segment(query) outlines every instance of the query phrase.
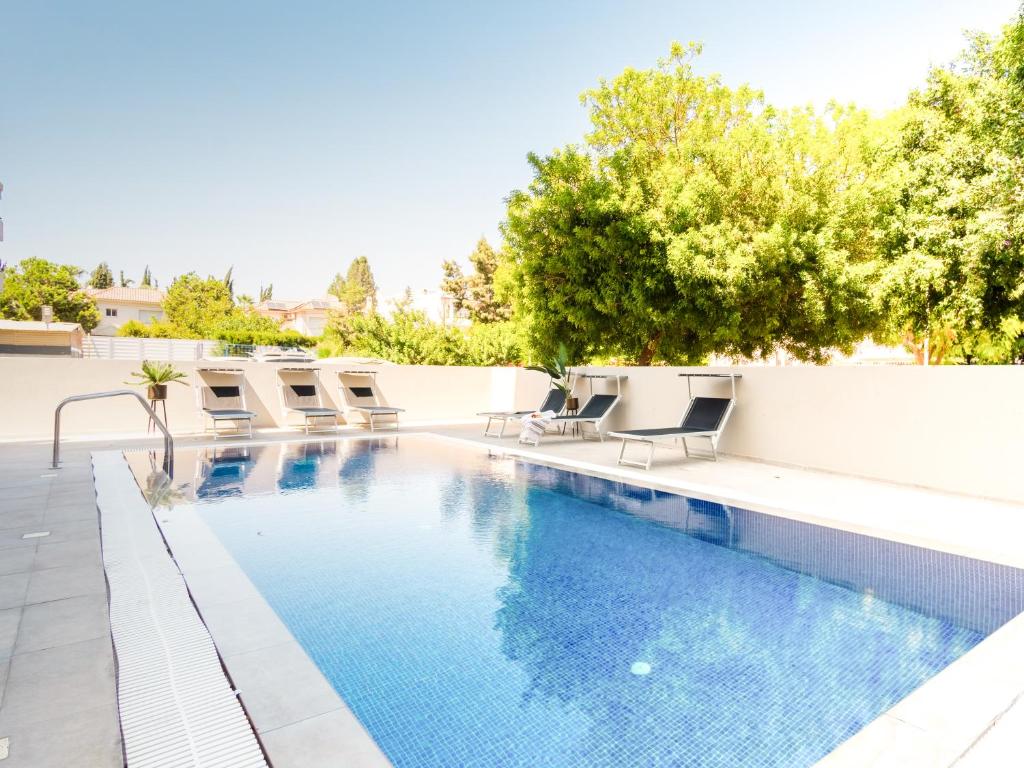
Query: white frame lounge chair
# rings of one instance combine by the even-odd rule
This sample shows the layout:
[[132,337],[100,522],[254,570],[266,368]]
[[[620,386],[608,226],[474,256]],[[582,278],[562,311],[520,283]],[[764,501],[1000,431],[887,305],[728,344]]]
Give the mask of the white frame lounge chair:
[[[393,424],[385,424],[384,427],[397,429],[399,425],[399,416],[405,409],[381,405],[376,384],[376,371],[350,371],[339,371],[339,390],[345,405],[346,421],[350,422],[348,416],[350,412],[358,412],[363,416],[371,431],[375,431],[380,425],[376,424],[375,419],[382,417],[393,417]],[[368,378],[368,386],[349,383],[344,382],[344,376],[354,377],[359,376]]]
[[[717,444],[735,406],[736,398],[736,379],[742,378],[742,374],[682,374],[678,375],[687,378],[689,401],[679,425],[674,427],[643,429],[609,432],[609,437],[620,438],[622,442],[617,463],[649,470],[656,447],[676,447],[676,441],[680,442],[686,457],[702,458],[717,461]],[[733,393],[729,398],[717,397],[692,396],[691,378],[730,378]],[[625,458],[625,448],[631,442],[648,445],[647,461],[638,461]],[[687,444],[688,439],[700,438],[708,440],[711,450],[706,453],[695,451]]]
[[[594,439],[595,434],[597,439],[603,442],[604,434],[601,428],[615,407],[621,399],[621,381],[628,378],[624,375],[586,374],[578,374],[577,378],[587,379],[591,389],[590,397],[576,415],[559,415],[551,420],[551,426],[560,426],[563,435],[567,426],[579,427],[579,436],[583,439]],[[616,394],[592,394],[593,384],[594,379],[615,379],[616,385]],[[540,435],[535,440],[519,439],[520,444],[535,446],[539,445]],[[593,432],[590,436],[585,428],[588,424],[593,428]]]
[[[567,398],[562,390],[555,388],[550,388],[540,407],[534,411],[519,411],[513,412],[509,411],[483,412],[476,414],[482,417],[486,416],[488,420],[483,435],[489,437],[501,438],[509,421],[519,421],[535,412],[542,412],[553,411],[556,415],[561,413],[564,409]],[[500,422],[500,429],[496,433],[491,431],[493,422]]]
[[[241,433],[239,422],[246,422],[248,429],[248,437],[252,438],[252,423],[258,414],[247,409],[245,397],[246,383],[243,369],[219,368],[197,368],[195,382],[197,405],[202,412],[204,434],[208,431],[208,420],[211,424],[215,441],[222,434],[218,427],[219,422],[230,421],[236,425],[235,434]],[[226,376],[240,377],[237,383],[231,384],[218,383],[213,385],[207,381],[202,374],[212,374],[219,377]]]
[[[315,426],[321,419],[331,419],[333,423],[329,428],[312,430],[320,432],[338,429],[341,412],[324,406],[319,378],[319,368],[279,368],[277,378],[279,399],[286,425],[291,414],[299,414],[303,419],[303,426],[306,434],[310,433],[311,425]],[[312,381],[285,381],[285,374],[292,374],[294,378],[301,374],[312,374]]]

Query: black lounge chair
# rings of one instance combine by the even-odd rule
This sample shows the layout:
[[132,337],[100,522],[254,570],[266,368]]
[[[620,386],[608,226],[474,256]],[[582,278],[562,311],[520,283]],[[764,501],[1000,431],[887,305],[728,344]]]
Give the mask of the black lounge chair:
[[[580,435],[583,439],[587,439],[587,434],[583,427],[587,425],[592,426],[597,438],[603,441],[604,437],[601,431],[601,426],[620,399],[620,394],[595,394],[590,397],[578,414],[556,416],[551,423],[555,425],[561,425],[563,434],[566,426],[578,426]],[[540,434],[538,434],[535,440],[531,441],[520,436],[519,443],[535,446],[539,445]]]
[[[685,456],[717,460],[717,443],[735,405],[735,380],[739,375],[723,374],[692,374],[688,376],[717,377],[728,377],[733,379],[733,394],[732,398],[714,397],[691,397],[690,401],[679,426],[609,432],[609,436],[621,439],[622,443],[617,464],[649,469],[657,443],[669,447],[677,441],[681,441]],[[626,446],[630,441],[649,445],[646,462],[625,459],[624,455]],[[691,450],[686,441],[694,438],[708,439],[711,453],[702,454]]]
[[[488,420],[485,427],[484,436],[501,438],[509,421],[519,421],[535,412],[543,412],[552,411],[556,414],[560,414],[566,404],[566,395],[562,390],[553,388],[549,390],[540,407],[534,411],[519,411],[513,412],[509,411],[487,412],[478,413],[477,416],[486,416]],[[501,425],[497,434],[491,431],[492,425],[496,420]]]

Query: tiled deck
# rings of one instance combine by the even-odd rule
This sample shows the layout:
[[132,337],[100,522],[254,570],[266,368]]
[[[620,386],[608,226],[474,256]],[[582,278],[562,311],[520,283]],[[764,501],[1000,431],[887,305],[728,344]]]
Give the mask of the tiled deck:
[[[48,444],[0,444],[0,759],[2,766],[117,766],[123,764],[114,692],[114,668],[106,606],[106,588],[101,564],[98,525],[89,459],[90,450],[118,447],[106,441],[67,444],[63,467],[58,473],[48,469]],[[694,494],[755,509],[1024,567],[1024,507],[725,457],[720,462],[684,461],[679,453],[660,451],[650,472],[615,467],[618,442],[594,443],[555,437],[524,453],[545,461],[668,488],[685,488]],[[1006,755],[1017,755],[1024,740],[1015,726],[1024,716],[1024,705],[1017,703],[957,762],[965,766],[999,765]],[[518,450],[514,437],[496,440],[481,437],[482,428],[475,425],[417,429],[510,451]],[[259,440],[303,439],[295,433],[259,435]],[[299,739],[294,749],[308,749],[307,740]],[[25,534],[46,532],[48,536],[24,539]],[[205,441],[178,438],[179,445]]]

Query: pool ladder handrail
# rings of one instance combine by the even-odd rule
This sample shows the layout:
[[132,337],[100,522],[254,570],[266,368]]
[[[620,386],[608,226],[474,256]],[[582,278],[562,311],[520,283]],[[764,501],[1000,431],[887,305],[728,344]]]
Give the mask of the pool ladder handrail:
[[173,477],[173,464],[174,448],[173,439],[169,431],[157,415],[155,411],[137,391],[124,389],[69,396],[60,401],[56,408],[54,416],[54,431],[52,469],[59,469],[60,463],[60,436],[61,412],[66,404],[73,402],[123,396],[134,397],[149,415],[151,420],[164,435],[164,457],[163,468],[169,477]]

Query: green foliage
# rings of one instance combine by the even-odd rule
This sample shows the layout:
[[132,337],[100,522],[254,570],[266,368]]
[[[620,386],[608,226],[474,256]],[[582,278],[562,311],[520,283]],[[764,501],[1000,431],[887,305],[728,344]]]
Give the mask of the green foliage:
[[16,268],[5,270],[6,277],[0,296],[0,316],[8,319],[23,320],[41,320],[42,308],[46,304],[52,307],[55,321],[79,323],[85,331],[90,331],[98,325],[100,318],[96,305],[81,289],[78,282],[79,268],[72,266],[55,264],[39,258],[28,258],[19,263]]
[[465,333],[464,351],[460,361],[461,365],[484,366],[505,366],[521,364],[524,356],[524,350],[519,325],[506,321],[474,324]]
[[173,338],[180,337],[172,325],[152,318],[148,324],[133,319],[126,322],[117,329],[117,335],[123,337],[146,338]]
[[215,326],[211,329],[208,337],[232,344],[252,344],[260,346],[303,347],[315,346],[317,340],[292,330],[282,331],[277,322],[261,315],[251,309],[243,308],[235,308]]
[[140,287],[146,287],[150,288],[154,287],[153,282],[151,271],[148,265],[145,265],[144,272],[142,278],[140,282]]
[[352,261],[344,278],[340,273],[336,275],[329,288],[328,293],[337,297],[344,306],[343,313],[348,314],[366,314],[376,311],[377,303],[377,287],[367,257],[360,256]]
[[273,294],[273,284],[270,284],[265,288],[261,285],[259,293],[259,298],[258,300],[260,303],[272,300]]
[[477,323],[489,323],[507,320],[511,317],[511,307],[500,295],[496,295],[494,283],[496,273],[500,265],[499,256],[490,245],[485,238],[481,237],[469,258],[475,270],[467,277],[455,261],[445,261],[442,266],[444,275],[441,285],[441,291],[452,297],[455,309],[459,311],[464,309],[468,311],[472,320]]
[[1022,193],[1024,120],[1009,49],[1016,45],[1012,32],[1019,24],[998,42],[976,34],[961,59],[949,68],[933,68],[923,89],[912,93],[907,106],[892,117],[893,127],[879,170],[887,186],[887,206],[880,255],[881,270],[874,292],[882,321],[878,334],[883,339],[902,339],[921,357],[925,339],[931,340],[929,356],[936,363],[957,346],[943,340],[958,341],[960,355],[979,340],[999,337],[1005,320],[1024,315],[1024,197]]
[[106,262],[101,262],[93,271],[88,282],[89,287],[96,289],[104,289],[112,287],[114,283],[112,272]]
[[233,302],[229,291],[224,282],[212,277],[203,279],[193,272],[176,277],[168,289],[163,306],[167,321],[180,334],[179,338],[209,338],[213,331],[228,321],[233,309]]
[[229,296],[233,297],[234,293],[233,272],[233,266],[230,266],[222,282],[227,291]]
[[477,325],[465,331],[431,322],[423,312],[400,305],[389,320],[379,314],[342,316],[334,320],[318,349],[319,357],[343,355],[374,357],[401,364],[490,366],[518,364],[522,359],[522,349],[517,328],[511,323],[494,323]]
[[178,383],[185,384],[186,374],[175,369],[171,363],[145,360],[141,363],[141,371],[130,374],[136,381],[126,381],[125,383],[145,386],[152,385],[160,385],[170,383]]
[[134,279],[126,278],[122,269],[119,273],[119,286],[124,288],[125,287],[130,287],[134,283]]
[[457,365],[462,361],[464,338],[458,330],[444,327],[429,321],[425,314],[419,311],[404,309],[395,312],[390,320],[378,314],[352,316],[348,327],[349,337],[346,351],[351,354],[382,358],[398,364]]
[[567,397],[571,396],[570,371],[568,367],[569,358],[568,351],[564,343],[560,343],[556,355],[548,361],[540,365],[527,366],[527,370],[533,370],[547,374],[550,379],[550,385],[562,391]]

